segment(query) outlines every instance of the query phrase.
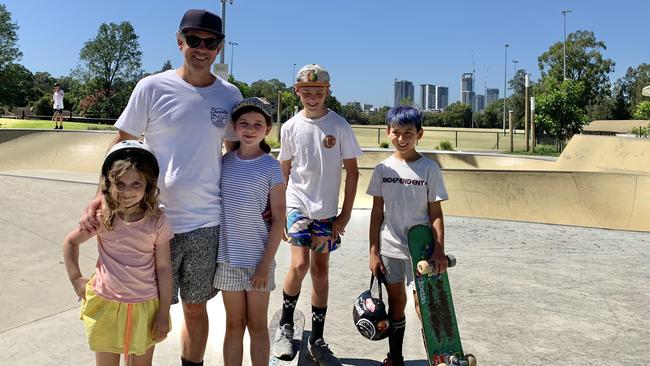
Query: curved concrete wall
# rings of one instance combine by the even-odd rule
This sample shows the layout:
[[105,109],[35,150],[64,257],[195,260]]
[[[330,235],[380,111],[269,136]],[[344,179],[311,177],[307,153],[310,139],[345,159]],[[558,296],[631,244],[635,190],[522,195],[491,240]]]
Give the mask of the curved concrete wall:
[[[606,144],[599,138],[581,136],[558,162],[554,160],[493,154],[473,154],[453,152],[424,152],[428,157],[438,162],[442,168],[450,198],[443,206],[445,213],[451,215],[630,230],[650,231],[650,172],[645,158],[650,154],[650,141],[622,140],[611,140]],[[12,130],[0,130],[0,172],[16,172],[32,170],[92,173],[91,180],[95,179],[107,148],[115,132]],[[374,166],[392,153],[388,150],[368,149],[359,160],[360,177],[355,208],[371,208],[372,198],[365,194]],[[584,164],[576,164],[578,155]],[[44,174],[31,174],[38,177]]]

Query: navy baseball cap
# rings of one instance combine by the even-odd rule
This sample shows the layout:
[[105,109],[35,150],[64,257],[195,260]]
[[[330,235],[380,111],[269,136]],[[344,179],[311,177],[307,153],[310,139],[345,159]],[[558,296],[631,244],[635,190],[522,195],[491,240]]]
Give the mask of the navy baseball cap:
[[187,30],[198,30],[210,32],[218,36],[223,37],[222,28],[222,19],[217,15],[208,11],[200,9],[189,9],[184,15],[180,22],[179,31],[183,32]]

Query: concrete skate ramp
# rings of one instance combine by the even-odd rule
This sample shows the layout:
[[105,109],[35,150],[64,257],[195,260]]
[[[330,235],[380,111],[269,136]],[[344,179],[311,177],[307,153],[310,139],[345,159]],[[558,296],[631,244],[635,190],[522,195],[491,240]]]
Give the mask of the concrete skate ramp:
[[[627,230],[650,231],[650,175],[585,172],[532,171],[444,170],[443,174],[450,199],[443,204],[443,210],[446,215],[510,220],[591,227]],[[355,203],[355,208],[372,208],[372,198],[365,193],[372,173],[372,169],[361,169],[358,194]]]
[[50,131],[28,130],[0,130],[0,171],[31,170],[47,170],[92,173],[97,173],[111,140],[115,137],[115,132],[86,131]]
[[557,160],[555,169],[563,171],[581,171],[642,174],[650,174],[650,139],[587,135],[575,135]]
[[[555,158],[551,157],[523,156],[516,156],[497,153],[472,153],[456,151],[433,151],[421,150],[420,153],[434,161],[443,169],[476,169],[499,170],[503,169],[508,170],[552,170],[555,166]],[[359,167],[364,168],[373,168],[381,161],[393,154],[391,150],[372,148],[366,148],[364,153],[358,160]]]
[[[558,162],[551,160],[506,156],[498,154],[471,154],[452,152],[430,152],[424,154],[439,163],[442,168],[450,198],[442,207],[447,215],[535,222],[629,230],[650,231],[650,167],[641,159],[648,156],[648,141],[608,137],[576,136]],[[0,130],[0,174],[7,174],[94,182],[107,147],[114,136],[114,132],[103,132],[16,130]],[[354,208],[371,208],[373,198],[365,194],[374,166],[389,155],[389,151],[368,150],[359,161],[361,176]]]

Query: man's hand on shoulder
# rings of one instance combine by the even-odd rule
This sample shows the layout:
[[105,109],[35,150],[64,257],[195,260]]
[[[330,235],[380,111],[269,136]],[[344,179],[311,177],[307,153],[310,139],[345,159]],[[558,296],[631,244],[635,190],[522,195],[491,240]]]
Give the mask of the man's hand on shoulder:
[[83,214],[79,221],[78,226],[79,230],[83,232],[89,232],[91,233],[96,231],[100,224],[97,218],[97,212],[101,206],[103,198],[103,195],[100,193],[92,200],[89,203],[84,209]]

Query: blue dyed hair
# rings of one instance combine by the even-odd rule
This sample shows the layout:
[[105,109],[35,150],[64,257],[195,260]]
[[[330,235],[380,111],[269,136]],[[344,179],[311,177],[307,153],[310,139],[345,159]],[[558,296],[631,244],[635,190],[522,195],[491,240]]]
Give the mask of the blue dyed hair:
[[422,130],[422,123],[423,117],[421,113],[418,109],[408,106],[398,106],[392,108],[387,112],[386,117],[386,123],[389,128],[393,128],[398,126],[405,127],[411,126],[415,127],[417,131]]

